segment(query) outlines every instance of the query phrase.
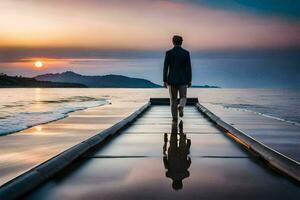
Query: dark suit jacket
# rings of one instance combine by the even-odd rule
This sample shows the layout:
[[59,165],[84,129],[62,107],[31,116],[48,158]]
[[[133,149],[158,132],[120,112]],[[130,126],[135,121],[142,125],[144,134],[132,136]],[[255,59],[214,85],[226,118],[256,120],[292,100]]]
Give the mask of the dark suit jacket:
[[166,82],[171,85],[186,85],[190,83],[192,79],[192,73],[191,66],[190,55],[188,51],[179,46],[175,46],[174,48],[166,52],[166,54],[164,64],[163,77],[163,81]]

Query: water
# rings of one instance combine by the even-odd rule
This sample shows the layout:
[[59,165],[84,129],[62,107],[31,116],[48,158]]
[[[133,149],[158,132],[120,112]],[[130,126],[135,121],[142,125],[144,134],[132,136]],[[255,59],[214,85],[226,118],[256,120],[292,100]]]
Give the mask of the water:
[[[146,101],[150,97],[167,97],[168,93],[166,89],[96,89],[86,88],[84,89],[0,89],[0,135],[4,135],[25,129],[32,126],[67,117],[68,113],[92,107],[99,106],[120,101],[126,102],[126,99],[133,99],[139,101]],[[262,115],[266,117],[270,117],[298,125],[300,124],[300,90],[268,89],[198,89],[194,88],[188,90],[188,96],[198,97],[200,102],[216,104],[231,108],[247,110],[247,111]]]
[[64,118],[68,116],[68,113],[92,107],[99,106],[109,103],[106,99],[98,95],[81,95],[80,91],[72,89],[56,89],[52,90],[44,89],[1,89],[0,104],[0,135],[16,132],[33,126]]
[[300,126],[300,89],[216,89],[217,92],[214,93],[212,89],[210,92],[201,94],[197,92],[200,101],[208,103],[217,104],[227,108],[232,108],[245,110],[251,112],[268,117],[294,124]]

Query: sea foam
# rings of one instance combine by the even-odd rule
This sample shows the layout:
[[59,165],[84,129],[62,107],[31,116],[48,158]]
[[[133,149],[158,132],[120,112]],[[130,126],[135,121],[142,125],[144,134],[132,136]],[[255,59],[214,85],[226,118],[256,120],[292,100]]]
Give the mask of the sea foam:
[[[109,100],[103,99],[99,99],[91,97],[83,96],[72,96],[74,97],[63,98],[55,100],[39,101],[24,102],[24,104],[21,103],[9,105],[1,105],[5,108],[11,110],[11,112],[1,115],[0,120],[0,135],[5,135],[13,133],[19,131],[38,125],[61,119],[67,117],[69,113],[93,107],[105,105],[110,103]],[[38,111],[27,112],[16,112],[15,108],[21,109],[21,107],[30,106],[43,106],[43,111],[37,112]]]

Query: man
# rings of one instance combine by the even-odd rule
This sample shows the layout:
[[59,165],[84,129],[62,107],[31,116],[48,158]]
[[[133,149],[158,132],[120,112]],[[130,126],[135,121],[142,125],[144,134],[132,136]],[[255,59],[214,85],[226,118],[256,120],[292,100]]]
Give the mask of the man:
[[[169,87],[170,99],[171,111],[174,123],[178,121],[178,112],[179,110],[179,116],[183,118],[183,111],[186,101],[187,87],[191,86],[192,73],[191,66],[190,56],[189,52],[181,47],[183,40],[181,36],[175,35],[172,40],[173,40],[174,48],[166,52],[165,58],[164,65],[163,75],[164,87]],[[177,100],[178,92],[180,97],[179,106]]]

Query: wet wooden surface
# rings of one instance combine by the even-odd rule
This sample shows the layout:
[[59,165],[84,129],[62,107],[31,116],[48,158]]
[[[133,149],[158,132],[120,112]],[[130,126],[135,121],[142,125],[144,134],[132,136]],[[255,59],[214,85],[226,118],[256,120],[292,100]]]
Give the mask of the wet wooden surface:
[[253,113],[235,109],[227,109],[220,106],[206,103],[208,104],[202,104],[223,120],[228,123],[237,128],[241,130],[252,137],[268,146],[273,149],[299,162],[300,162],[300,126],[270,118]]
[[300,199],[300,188],[281,175],[274,172],[226,136],[208,121],[193,107],[186,107],[183,122],[183,128],[177,124],[171,123],[169,106],[154,106],[131,126],[105,145],[88,154],[72,166],[68,168],[55,177],[51,179],[25,198],[28,199],[252,199]]

